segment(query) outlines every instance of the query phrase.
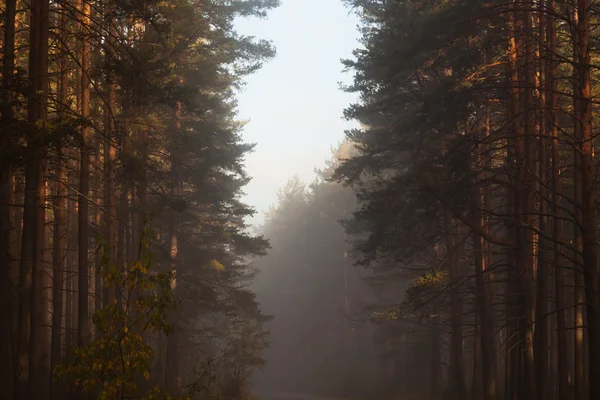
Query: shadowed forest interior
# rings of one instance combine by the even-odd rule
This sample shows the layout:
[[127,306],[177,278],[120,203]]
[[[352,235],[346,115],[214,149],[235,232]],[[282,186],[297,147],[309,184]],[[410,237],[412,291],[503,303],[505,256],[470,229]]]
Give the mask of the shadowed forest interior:
[[[273,41],[238,32],[238,20],[264,20],[287,0],[0,0],[0,400],[192,400],[600,400],[600,259],[597,221],[600,65],[600,9],[594,0],[339,0],[359,21],[359,47],[338,64],[352,79],[339,89],[356,97],[338,117],[356,123],[317,168],[313,182],[291,176],[257,227],[250,221],[257,212],[244,191],[251,179],[245,163],[256,144],[246,142],[236,99],[249,77],[277,56]],[[286,135],[285,123],[276,134]]]

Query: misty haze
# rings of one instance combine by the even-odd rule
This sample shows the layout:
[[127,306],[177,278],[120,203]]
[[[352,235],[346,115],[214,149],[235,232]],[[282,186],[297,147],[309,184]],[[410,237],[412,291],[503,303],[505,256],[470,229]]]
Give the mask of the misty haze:
[[587,0],[0,0],[0,400],[600,400],[600,222],[598,218],[600,129],[600,4]]

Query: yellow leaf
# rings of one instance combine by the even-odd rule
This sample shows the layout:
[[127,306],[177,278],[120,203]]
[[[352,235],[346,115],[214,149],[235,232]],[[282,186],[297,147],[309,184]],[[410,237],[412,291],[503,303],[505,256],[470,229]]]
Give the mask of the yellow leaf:
[[225,266],[221,263],[218,261],[214,259],[212,259],[209,263],[210,268],[211,268],[217,271],[223,271],[225,270]]

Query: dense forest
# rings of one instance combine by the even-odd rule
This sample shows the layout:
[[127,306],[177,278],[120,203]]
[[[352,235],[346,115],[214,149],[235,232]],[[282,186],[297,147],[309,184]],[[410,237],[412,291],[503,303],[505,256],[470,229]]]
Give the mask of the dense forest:
[[[346,0],[347,5],[360,16],[362,46],[344,64],[355,80],[344,89],[359,96],[345,111],[345,117],[360,123],[360,127],[346,133],[347,141],[335,152],[326,172],[308,189],[293,178],[265,223],[264,233],[273,245],[263,268],[300,262],[304,268],[282,281],[293,290],[310,286],[302,300],[263,300],[275,317],[266,374],[279,383],[278,368],[269,366],[278,345],[275,333],[296,321],[294,352],[319,342],[306,364],[318,377],[335,377],[320,384],[301,375],[307,367],[288,361],[281,365],[298,372],[291,387],[312,381],[323,396],[333,390],[346,397],[415,399],[600,399],[600,275],[597,232],[597,126],[598,56],[598,5],[588,1],[519,0],[511,1],[402,1]],[[337,315],[325,307],[343,311],[346,327],[327,327],[319,314]],[[337,339],[322,335],[310,340],[308,326],[318,326],[321,333],[338,329]],[[331,367],[318,360],[330,351],[338,366]],[[281,282],[257,291],[260,300]],[[346,264],[355,264],[347,275]],[[325,286],[327,296],[317,295]],[[350,339],[350,352],[343,346]],[[311,285],[299,283],[312,278]]]
[[600,270],[596,219],[598,128],[598,6],[590,0],[448,0],[444,1],[342,0],[360,19],[361,46],[339,66],[353,75],[353,82],[343,88],[358,99],[347,107],[344,117],[359,124],[335,150],[312,184],[293,177],[284,188],[255,234],[246,223],[255,210],[243,202],[243,188],[249,181],[243,161],[254,145],[244,143],[235,96],[247,77],[276,55],[272,43],[236,33],[236,18],[265,17],[279,0],[0,0],[1,25],[0,146],[0,400],[129,399],[278,400],[296,392],[317,398],[431,400],[600,400]]
[[231,1],[67,0],[2,0],[2,75],[0,169],[1,302],[0,307],[0,399],[154,399],[171,397],[232,398],[244,397],[250,368],[262,363],[259,352],[266,344],[265,318],[248,286],[251,276],[250,257],[264,253],[269,243],[247,233],[244,219],[254,211],[241,201],[241,188],[249,181],[242,166],[245,154],[253,149],[240,138],[242,125],[236,118],[235,90],[275,52],[270,43],[237,34],[232,25],[236,17],[263,16],[278,0]]

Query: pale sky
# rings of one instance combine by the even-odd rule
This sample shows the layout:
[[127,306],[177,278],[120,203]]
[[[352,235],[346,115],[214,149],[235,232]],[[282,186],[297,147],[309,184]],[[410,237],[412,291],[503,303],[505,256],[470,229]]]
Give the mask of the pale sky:
[[315,178],[314,169],[321,168],[331,153],[331,147],[336,145],[344,138],[344,130],[356,125],[343,119],[343,110],[354,100],[354,96],[339,90],[339,82],[350,83],[352,74],[342,73],[341,59],[351,57],[353,49],[359,46],[357,29],[358,19],[343,5],[342,0],[281,0],[281,6],[270,13],[267,20],[249,19],[237,21],[238,33],[274,41],[278,54],[259,71],[248,78],[244,91],[238,95],[239,105],[239,119],[250,120],[244,129],[243,137],[246,142],[257,143],[255,151],[246,157],[246,170],[253,180],[245,189],[245,201],[259,211],[251,223],[260,223],[269,206],[275,203],[277,190],[290,178],[297,174],[303,181],[310,182]]

